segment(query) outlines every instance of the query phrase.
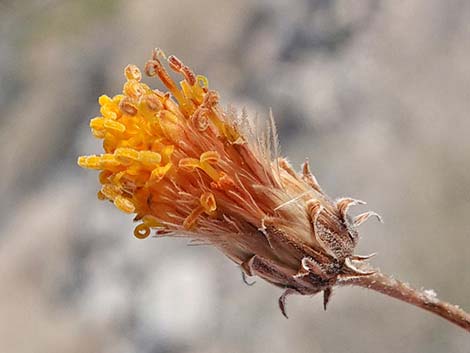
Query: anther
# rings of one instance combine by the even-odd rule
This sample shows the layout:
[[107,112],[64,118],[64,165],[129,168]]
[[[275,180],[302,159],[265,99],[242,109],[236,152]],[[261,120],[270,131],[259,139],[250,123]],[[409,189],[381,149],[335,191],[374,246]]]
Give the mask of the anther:
[[218,152],[216,151],[209,151],[202,153],[200,157],[200,162],[203,163],[215,164],[220,160],[220,156]]
[[196,82],[196,77],[194,73],[190,68],[183,64],[181,60],[180,60],[176,57],[172,55],[168,57],[168,61],[170,68],[174,70],[174,71],[182,74],[185,78],[188,83],[192,86],[194,86]]
[[132,98],[137,99],[144,95],[145,94],[145,90],[141,83],[137,81],[133,80],[129,80],[124,84],[123,91],[124,94]]

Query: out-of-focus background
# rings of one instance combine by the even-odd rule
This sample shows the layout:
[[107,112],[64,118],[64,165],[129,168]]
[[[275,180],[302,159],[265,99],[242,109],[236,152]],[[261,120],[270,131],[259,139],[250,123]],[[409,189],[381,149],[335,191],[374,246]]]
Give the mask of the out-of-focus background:
[[470,337],[462,330],[419,309],[362,289],[346,288],[336,291],[327,312],[323,311],[320,297],[291,297],[288,305],[289,321],[280,314],[276,303],[281,291],[259,280],[252,288],[245,285],[236,266],[209,247],[187,247],[185,240],[167,239],[139,241],[133,237],[131,217],[94,198],[98,187],[97,174],[76,167],[77,155],[99,153],[101,143],[91,137],[88,119],[98,114],[97,98],[101,93],[116,94],[122,89],[124,67],[130,62],[142,66],[156,45],[177,56],[210,79],[211,87],[220,90],[223,102],[246,108],[251,116],[265,116],[271,106],[279,128],[282,150],[296,166],[307,156],[318,179],[330,196],[351,196],[368,201],[369,207],[384,215],[385,225],[370,222],[363,228],[359,253],[379,252],[372,263],[418,287],[434,289],[440,297],[470,310],[470,2],[457,0],[369,1],[302,0],[298,1],[152,1],[148,0],[116,1],[33,0],[29,1],[0,1],[0,275],[0,352],[137,352],[141,353],[200,352],[306,352],[321,353],[470,352]]

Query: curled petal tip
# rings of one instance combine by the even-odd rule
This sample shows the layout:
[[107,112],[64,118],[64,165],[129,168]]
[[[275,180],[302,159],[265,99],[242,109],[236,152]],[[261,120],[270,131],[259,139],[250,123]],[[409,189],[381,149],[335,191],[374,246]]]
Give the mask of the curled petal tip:
[[356,267],[352,262],[350,258],[346,258],[344,264],[344,266],[347,272],[346,274],[348,275],[357,276],[369,276],[375,274],[375,271],[364,271]]
[[381,216],[375,212],[371,211],[370,211],[363,213],[355,217],[353,223],[355,227],[359,226],[373,216],[377,218],[380,223],[383,223],[383,220]]
[[241,272],[242,277],[242,281],[248,286],[252,286],[257,282],[255,281],[249,282],[247,278],[247,276],[243,270]]
[[370,253],[372,254],[364,255],[354,255],[350,257],[351,260],[356,261],[364,261],[369,259],[375,256],[378,253]]
[[295,277],[301,277],[311,273],[320,277],[321,278],[327,278],[328,276],[327,274],[319,263],[312,258],[308,257],[304,257],[301,262],[301,267],[299,271]]
[[286,312],[286,300],[289,295],[295,294],[299,294],[300,293],[296,290],[292,288],[287,288],[279,298],[278,302],[281,312],[286,319],[288,319],[288,316]]
[[341,198],[336,201],[336,206],[340,214],[342,219],[345,220],[349,209],[351,206],[360,205],[364,205],[367,203],[363,201],[350,198]]

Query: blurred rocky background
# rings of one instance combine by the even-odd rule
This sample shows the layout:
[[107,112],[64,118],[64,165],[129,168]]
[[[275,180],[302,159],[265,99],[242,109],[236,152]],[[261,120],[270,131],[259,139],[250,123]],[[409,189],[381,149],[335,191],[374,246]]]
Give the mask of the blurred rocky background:
[[321,353],[470,352],[470,338],[464,331],[428,313],[380,295],[353,288],[339,289],[325,313],[319,297],[291,297],[288,304],[289,320],[283,318],[276,304],[281,291],[260,281],[250,288],[243,283],[238,268],[210,247],[187,247],[184,240],[167,239],[139,241],[132,236],[132,219],[94,197],[98,187],[96,174],[76,167],[77,155],[98,152],[100,144],[89,133],[88,120],[98,114],[97,98],[101,93],[114,94],[120,92],[125,64],[143,65],[156,45],[177,56],[210,79],[211,86],[219,90],[224,102],[247,108],[250,115],[266,116],[270,106],[278,123],[283,153],[297,166],[307,156],[323,188],[333,197],[351,196],[369,201],[369,207],[384,215],[385,225],[370,223],[363,227],[359,252],[379,252],[372,263],[418,287],[433,288],[439,296],[470,310],[470,2],[459,0],[367,1],[327,0],[273,1],[149,1],[0,0],[0,292],[0,352],[112,352],[117,353],[306,352]]

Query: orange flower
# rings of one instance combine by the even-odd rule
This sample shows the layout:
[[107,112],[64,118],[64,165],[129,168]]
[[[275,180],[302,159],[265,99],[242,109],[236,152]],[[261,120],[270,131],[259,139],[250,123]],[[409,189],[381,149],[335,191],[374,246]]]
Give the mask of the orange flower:
[[165,55],[156,49],[144,68],[148,76],[157,76],[170,92],[164,93],[153,89],[141,82],[141,73],[135,65],[128,65],[125,70],[126,81],[122,94],[113,97],[103,96],[99,98],[101,116],[91,120],[90,125],[93,135],[103,140],[104,154],[80,157],[77,162],[81,167],[100,170],[99,180],[102,186],[97,196],[103,200],[110,200],[122,211],[135,214],[135,221],[141,222],[133,231],[137,238],[147,238],[154,229],[156,234],[185,236],[214,245],[240,266],[246,274],[259,276],[274,284],[287,289],[280,302],[284,313],[284,297],[289,293],[312,294],[325,291],[325,305],[338,276],[367,275],[356,268],[353,263],[366,258],[352,255],[358,239],[356,227],[374,213],[368,212],[352,220],[347,215],[348,207],[361,202],[348,198],[333,202],[324,194],[305,162],[302,174],[297,174],[285,160],[276,156],[276,132],[272,120],[268,133],[258,136],[246,118],[220,108],[218,92],[209,89],[207,78],[197,75],[174,56],[167,58],[170,68],[183,76],[183,80],[177,85],[164,68],[159,58]]

